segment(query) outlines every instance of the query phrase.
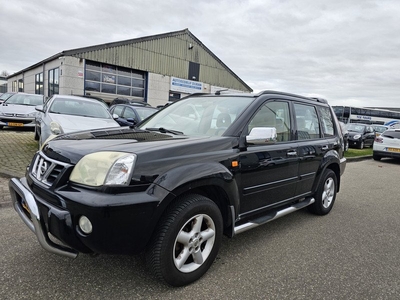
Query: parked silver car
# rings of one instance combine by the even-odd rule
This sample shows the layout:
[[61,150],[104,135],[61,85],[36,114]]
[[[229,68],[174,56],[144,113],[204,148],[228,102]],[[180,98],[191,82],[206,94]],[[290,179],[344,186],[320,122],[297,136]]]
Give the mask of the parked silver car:
[[28,127],[35,128],[35,118],[38,112],[35,110],[35,106],[43,104],[44,99],[43,95],[30,94],[24,93],[16,93],[3,102],[0,106],[0,130],[5,126],[12,127]]
[[37,106],[36,110],[41,113],[37,116],[35,131],[35,139],[39,141],[39,146],[41,146],[49,137],[64,133],[68,133],[77,131],[113,127],[120,127],[120,126],[102,103],[95,99],[85,98],[77,96],[59,95],[54,95],[42,106]]

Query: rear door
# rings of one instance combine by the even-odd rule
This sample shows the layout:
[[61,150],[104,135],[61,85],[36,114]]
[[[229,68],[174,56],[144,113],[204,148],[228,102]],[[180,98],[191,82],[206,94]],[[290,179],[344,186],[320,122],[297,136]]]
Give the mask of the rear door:
[[[311,193],[316,176],[325,155],[328,151],[334,147],[335,140],[327,137],[334,136],[332,117],[329,112],[330,111],[328,107],[321,107],[310,104],[298,103],[293,104],[296,123],[296,133],[295,137],[298,142],[298,156],[299,162],[298,175],[299,179],[296,192],[296,196],[305,196]],[[324,126],[321,126],[318,114],[322,120],[323,119]]]

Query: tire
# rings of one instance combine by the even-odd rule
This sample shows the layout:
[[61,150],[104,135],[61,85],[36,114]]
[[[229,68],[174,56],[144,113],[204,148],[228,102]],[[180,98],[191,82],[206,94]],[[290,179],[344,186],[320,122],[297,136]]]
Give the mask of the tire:
[[3,126],[0,126],[0,129],[3,129]]
[[221,212],[216,204],[212,201],[204,196],[192,194],[179,199],[168,209],[161,219],[158,226],[155,230],[146,253],[146,263],[149,270],[158,278],[173,286],[181,286],[186,285],[195,281],[205,274],[215,260],[220,247],[222,237],[223,227]]
[[376,161],[380,161],[382,157],[377,155],[373,154],[373,159]]
[[364,143],[362,140],[359,145],[359,149],[363,149],[364,147]]
[[309,210],[313,213],[319,215],[324,215],[328,214],[331,210],[334,204],[336,198],[337,188],[337,178],[335,173],[331,169],[326,169],[323,174],[315,195],[314,194],[315,202],[309,206]]
[[34,140],[37,141],[39,140],[39,134],[37,128],[37,126],[35,126]]

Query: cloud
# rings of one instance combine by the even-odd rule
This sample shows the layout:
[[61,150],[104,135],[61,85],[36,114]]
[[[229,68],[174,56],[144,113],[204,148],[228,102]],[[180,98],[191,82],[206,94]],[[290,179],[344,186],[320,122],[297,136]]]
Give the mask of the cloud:
[[318,95],[329,100],[331,104],[356,104],[362,106],[399,106],[400,61],[397,54],[400,44],[400,37],[397,31],[400,26],[400,7],[395,0],[370,1],[366,0],[344,1],[308,0],[264,1],[218,0],[180,1],[176,0],[150,1],[127,0],[113,1],[106,0],[66,1],[39,0],[34,2],[26,0],[14,0],[3,4],[0,13],[0,26],[11,30],[3,30],[0,46],[0,71],[16,72],[57,53],[66,50],[180,30],[187,28],[245,82],[256,91],[271,89],[306,95]]

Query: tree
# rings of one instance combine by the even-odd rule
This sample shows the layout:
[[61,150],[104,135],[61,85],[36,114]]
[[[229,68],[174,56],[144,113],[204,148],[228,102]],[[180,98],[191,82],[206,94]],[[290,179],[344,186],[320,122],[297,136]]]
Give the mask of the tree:
[[10,74],[5,70],[3,70],[0,74],[0,76],[4,77],[8,77]]

